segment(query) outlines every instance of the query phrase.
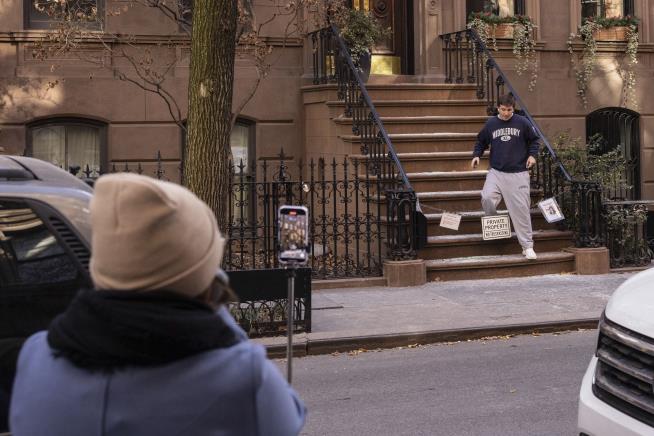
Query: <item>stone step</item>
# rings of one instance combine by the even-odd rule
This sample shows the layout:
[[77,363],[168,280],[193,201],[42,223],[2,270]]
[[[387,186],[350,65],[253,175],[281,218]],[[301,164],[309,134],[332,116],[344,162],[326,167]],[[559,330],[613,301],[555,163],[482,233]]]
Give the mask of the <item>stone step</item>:
[[[445,116],[454,114],[458,115],[487,116],[486,107],[486,103],[482,100],[473,99],[463,100],[408,100],[378,100],[373,102],[379,115],[383,117],[416,116]],[[344,113],[345,105],[344,101],[328,101],[326,106],[337,109],[332,113]]]
[[[487,172],[487,170],[451,171],[443,172],[439,171],[431,172],[405,173],[414,191],[419,194],[425,192],[467,191],[472,190],[482,190]],[[369,178],[371,185],[371,189],[376,188],[377,176],[371,175]],[[362,173],[359,178],[364,179],[366,176]]]
[[515,277],[573,272],[575,268],[574,254],[560,251],[548,252],[537,252],[538,260],[528,260],[520,254],[498,256],[494,255],[483,255],[468,257],[433,260],[426,261],[427,271],[427,277],[429,281],[439,280],[443,281],[511,277]]
[[[423,212],[427,220],[427,234],[430,236],[453,235],[460,234],[476,234],[481,233],[481,217],[484,216],[484,212],[480,210],[476,210],[463,212],[458,212],[462,217],[458,231],[440,227],[441,213],[433,213],[425,212],[427,209],[423,207]],[[538,209],[532,209],[531,214],[532,226],[534,230],[557,229],[556,225],[547,223],[542,214]],[[508,214],[508,211],[504,209],[499,209],[497,214]]]
[[471,100],[476,99],[476,86],[467,84],[443,84],[409,83],[369,83],[366,84],[367,90],[373,102],[380,100]]
[[[460,191],[448,191],[426,192],[418,192],[417,196],[423,209],[423,213],[440,213],[444,211],[451,212],[463,212],[479,210],[481,206],[481,190],[464,190]],[[531,191],[532,203],[541,197],[540,191],[532,189]],[[502,201],[498,208],[505,208]]]
[[[522,250],[513,231],[511,238],[486,241],[482,240],[482,234],[460,234],[436,236],[429,236],[426,247],[420,250],[419,257],[423,259],[440,259],[464,257],[483,255],[499,255],[520,254]],[[534,248],[538,252],[547,252],[559,250],[571,246],[573,235],[571,231],[547,230],[537,230],[533,232]]]
[[[399,117],[382,117],[381,120],[387,133],[390,134],[403,134],[440,133],[478,133],[482,128],[487,119],[485,116],[401,116]],[[340,127],[340,133],[346,135],[353,132],[352,128],[353,118],[343,117],[334,118],[334,122]]]
[[[397,155],[401,162],[403,167],[406,172],[446,171],[464,171],[472,169],[470,165],[472,158],[472,146],[470,151],[460,152],[434,152],[412,153],[398,153]],[[488,153],[480,161],[480,166],[476,169],[487,170],[489,164]]]
[[[398,153],[397,155],[406,173],[419,172],[442,171],[467,171],[472,169],[470,165],[472,158],[472,151],[468,152],[441,152],[419,153]],[[488,153],[481,158],[480,164],[476,169],[483,170],[487,170],[489,166]],[[352,161],[357,160],[364,163],[369,157],[361,154],[352,154],[348,156]]]
[[[423,133],[421,134],[390,134],[389,137],[397,153],[434,152],[467,152],[471,154],[477,137],[477,133]],[[352,144],[352,154],[360,153],[360,143],[361,139],[359,135],[345,134],[340,137],[344,142]]]
[[417,192],[452,191],[481,190],[488,172],[487,170],[471,170],[469,171],[439,171],[412,173],[407,173],[407,176],[413,188]]

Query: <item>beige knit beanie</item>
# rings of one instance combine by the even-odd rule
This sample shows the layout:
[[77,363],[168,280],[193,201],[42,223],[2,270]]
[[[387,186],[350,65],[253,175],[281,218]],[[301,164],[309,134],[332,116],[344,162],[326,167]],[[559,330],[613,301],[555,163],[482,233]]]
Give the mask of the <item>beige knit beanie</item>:
[[173,183],[158,181],[149,177],[126,173],[101,176],[96,182],[94,195],[90,205],[92,230],[92,254],[90,262],[90,273],[96,288],[104,290],[169,290],[192,297],[200,294],[209,287],[222,260],[224,240],[218,229],[215,217],[209,207],[187,189]]

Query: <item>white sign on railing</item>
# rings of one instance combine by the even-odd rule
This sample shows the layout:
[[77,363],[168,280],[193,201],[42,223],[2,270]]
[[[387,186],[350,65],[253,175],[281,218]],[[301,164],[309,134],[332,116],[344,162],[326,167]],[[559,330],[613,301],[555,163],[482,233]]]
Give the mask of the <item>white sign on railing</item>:
[[460,225],[461,219],[461,215],[450,213],[444,212],[441,217],[440,226],[446,228],[453,230],[458,230]]
[[510,220],[508,215],[497,215],[493,216],[485,216],[481,218],[482,226],[482,232],[483,240],[491,240],[509,238],[511,237],[511,229]]
[[552,223],[560,221],[564,219],[564,216],[554,197],[543,200],[537,204],[548,223]]

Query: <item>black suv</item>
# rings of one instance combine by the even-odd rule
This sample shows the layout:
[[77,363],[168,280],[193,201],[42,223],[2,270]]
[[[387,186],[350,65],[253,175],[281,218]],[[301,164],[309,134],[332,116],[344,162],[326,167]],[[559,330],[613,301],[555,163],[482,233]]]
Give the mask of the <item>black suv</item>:
[[90,231],[89,204],[93,190],[84,182],[63,170],[43,161],[25,157],[0,155],[0,433],[8,430],[7,414],[17,355],[24,340],[34,332],[45,329],[53,318],[63,311],[79,289],[90,285],[88,266],[90,254]]

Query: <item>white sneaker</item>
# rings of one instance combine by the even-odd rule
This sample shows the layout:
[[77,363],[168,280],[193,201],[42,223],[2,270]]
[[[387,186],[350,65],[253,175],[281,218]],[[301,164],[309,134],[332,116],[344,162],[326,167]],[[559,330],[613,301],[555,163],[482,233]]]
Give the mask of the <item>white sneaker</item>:
[[527,248],[522,251],[522,254],[529,260],[536,260],[537,258],[537,256],[533,248]]

